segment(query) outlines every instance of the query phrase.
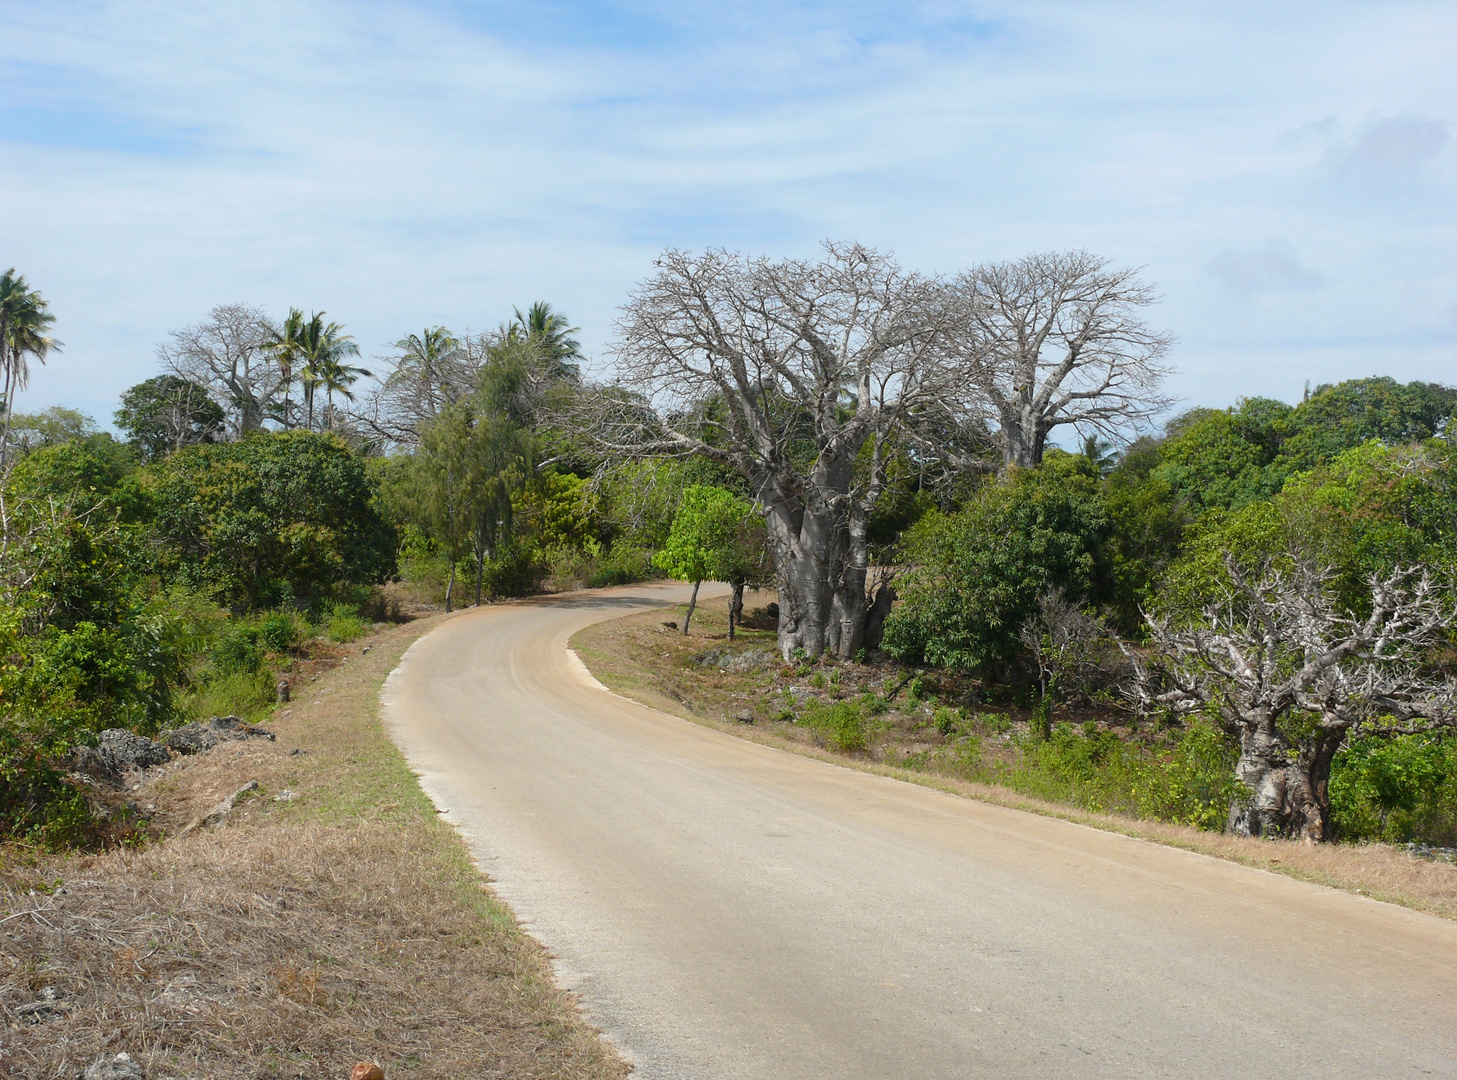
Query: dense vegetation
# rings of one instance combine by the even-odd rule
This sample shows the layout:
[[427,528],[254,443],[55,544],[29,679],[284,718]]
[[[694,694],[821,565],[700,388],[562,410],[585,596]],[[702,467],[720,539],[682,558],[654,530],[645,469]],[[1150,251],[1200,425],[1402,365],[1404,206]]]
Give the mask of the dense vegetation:
[[[1454,667],[1450,581],[1457,564],[1457,451],[1450,426],[1457,390],[1378,377],[1316,388],[1298,405],[1248,398],[1229,410],[1194,409],[1119,451],[1099,439],[1100,417],[1077,453],[1044,445],[1047,429],[1077,420],[1048,414],[1026,439],[923,411],[913,432],[894,415],[851,454],[836,439],[865,410],[841,383],[819,417],[788,396],[739,401],[711,390],[666,425],[643,396],[584,382],[573,326],[542,302],[474,338],[433,327],[400,339],[364,395],[356,347],[340,325],[295,309],[278,325],[253,308],[223,305],[161,346],[162,372],[125,392],[115,417],[123,441],[67,409],[29,417],[12,411],[29,359],[54,350],[45,301],[12,273],[0,280],[6,378],[1,489],[0,820],[9,836],[50,844],[126,835],[125,822],[101,822],[86,784],[70,772],[75,752],[112,727],[150,734],[214,711],[260,716],[274,703],[276,680],[313,641],[348,640],[400,599],[443,607],[542,590],[621,584],[660,574],[733,583],[731,629],[746,585],[780,585],[779,641],[820,643],[784,653],[794,664],[848,664],[875,655],[973,687],[956,700],[925,698],[946,730],[979,731],[981,706],[1002,701],[1032,712],[1019,766],[996,778],[1026,789],[1215,827],[1257,786],[1310,786],[1301,799],[1227,818],[1257,832],[1457,843],[1457,751],[1437,692]],[[1298,685],[1265,709],[1263,685],[1238,690],[1266,712],[1264,729],[1245,724],[1208,650],[1210,627],[1277,623],[1278,593],[1296,594],[1331,630],[1384,619],[1401,629],[1401,655],[1350,640],[1336,649],[1368,666]],[[763,485],[818,477],[829,444],[853,498],[813,510],[847,537],[812,639],[784,634],[804,596],[785,584],[793,500],[766,509]],[[845,700],[805,719],[854,753],[874,703]],[[770,449],[779,481],[733,443],[750,415],[784,434]],[[1290,639],[1269,644],[1272,681],[1315,645]],[[1096,261],[1072,267],[1116,290],[1134,288]],[[919,319],[936,282],[896,300]],[[659,442],[614,443],[634,424]],[[1151,365],[1166,343],[1150,331],[1145,350]],[[1355,674],[1381,692],[1339,690]],[[1118,302],[1145,304],[1140,286]]]

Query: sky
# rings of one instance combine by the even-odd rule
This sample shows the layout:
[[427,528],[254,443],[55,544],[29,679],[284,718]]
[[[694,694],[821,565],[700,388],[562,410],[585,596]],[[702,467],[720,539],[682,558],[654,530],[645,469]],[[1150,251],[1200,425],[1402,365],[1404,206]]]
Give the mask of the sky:
[[1163,297],[1147,319],[1177,338],[1169,387],[1182,406],[1227,406],[1243,395],[1299,400],[1305,386],[1376,374],[1457,383],[1457,5],[1445,0],[1405,3],[1075,2],[597,2],[469,3],[464,0],[0,1],[0,268],[14,265],[50,302],[64,350],[35,371],[21,411],[65,404],[108,423],[123,389],[157,373],[156,345],[221,302],[255,303],[277,319],[294,305],[344,323],[370,359],[424,326],[488,330],[539,298],[572,317],[595,372],[608,370],[616,311],[664,247],[810,257],[824,239],[863,241],[931,274],[1048,249],[1085,248],[1142,271]]

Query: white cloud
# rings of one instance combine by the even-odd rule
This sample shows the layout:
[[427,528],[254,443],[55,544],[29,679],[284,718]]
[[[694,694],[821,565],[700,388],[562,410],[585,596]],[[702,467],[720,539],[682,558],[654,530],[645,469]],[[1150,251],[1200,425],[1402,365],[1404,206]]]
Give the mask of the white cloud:
[[1376,119],[1365,123],[1351,139],[1338,141],[1326,152],[1326,164],[1336,175],[1366,182],[1406,181],[1411,179],[1434,161],[1450,142],[1450,125],[1444,121],[1417,115],[1400,115]]
[[1204,271],[1234,292],[1247,295],[1314,289],[1326,283],[1323,276],[1303,264],[1288,241],[1272,239],[1256,250],[1224,249],[1205,262]]
[[[616,306],[663,245],[811,254],[822,237],[855,238],[896,250],[906,263],[935,271],[1038,249],[1084,246],[1147,269],[1167,298],[1152,317],[1179,336],[1177,392],[1195,402],[1247,393],[1296,394],[1307,377],[1326,381],[1386,363],[1399,377],[1438,377],[1451,358],[1408,347],[1410,311],[1441,311],[1457,293],[1455,185],[1432,103],[1457,100],[1457,78],[1443,43],[1457,38],[1457,7],[1433,0],[1378,12],[1354,0],[1336,0],[1316,20],[1299,6],[1251,11],[1240,6],[934,0],[908,7],[868,2],[691,3],[455,5],[452,0],[197,0],[52,0],[0,7],[0,265],[16,265],[54,302],[67,351],[36,377],[27,407],[65,401],[106,419],[122,389],[152,373],[152,345],[222,300],[328,309],[371,351],[427,323],[483,328],[539,297],[568,312],[601,355]],[[1342,184],[1320,186],[1321,165],[1345,178],[1420,171],[1432,197],[1350,200]],[[1209,276],[1242,293],[1298,292],[1299,308],[1268,324],[1261,304],[1232,321]],[[1283,235],[1316,252],[1327,285],[1287,247],[1219,251],[1233,238]],[[1313,117],[1329,117],[1294,140],[1279,137]]]

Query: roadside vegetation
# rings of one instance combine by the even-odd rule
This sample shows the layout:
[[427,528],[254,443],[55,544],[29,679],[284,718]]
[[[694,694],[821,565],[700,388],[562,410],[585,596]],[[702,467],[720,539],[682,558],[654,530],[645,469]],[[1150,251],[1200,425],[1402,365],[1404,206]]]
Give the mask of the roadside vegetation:
[[166,842],[120,846],[106,853],[49,853],[12,847],[0,873],[0,1076],[76,1076],[93,1063],[126,1052],[145,1076],[206,1076],[224,1080],[347,1077],[357,1061],[378,1062],[389,1076],[437,1077],[492,1076],[597,1080],[627,1076],[628,1069],[553,984],[549,959],[487,886],[455,831],[441,821],[379,722],[380,685],[408,646],[445,616],[438,615],[375,629],[337,652],[267,724],[276,737],[233,740],[130,776],[124,798],[146,812]]
[[[604,380],[585,375],[575,326],[544,302],[474,336],[430,326],[369,358],[326,313],[291,309],[279,322],[246,305],[221,305],[159,345],[160,372],[122,395],[116,439],[76,412],[14,413],[28,364],[57,350],[45,300],[12,271],[5,279],[2,523],[1,815],[10,841],[43,847],[122,843],[147,828],[113,814],[74,764],[110,728],[152,735],[219,712],[259,718],[335,646],[399,614],[662,576],[732,585],[732,646],[766,653],[751,712],[836,752],[967,778],[1072,805],[1248,835],[1457,847],[1454,569],[1457,555],[1453,389],[1377,377],[1315,387],[1296,405],[1258,398],[1179,414],[1157,429],[1172,338],[1147,321],[1155,293],[1137,274],[1080,251],[977,265],[954,277],[922,276],[859,244],[829,244],[818,260],[748,259],[721,251],[666,253],[625,302]],[[691,605],[673,627],[687,648],[703,617]],[[752,618],[740,598],[772,583],[776,595]]]

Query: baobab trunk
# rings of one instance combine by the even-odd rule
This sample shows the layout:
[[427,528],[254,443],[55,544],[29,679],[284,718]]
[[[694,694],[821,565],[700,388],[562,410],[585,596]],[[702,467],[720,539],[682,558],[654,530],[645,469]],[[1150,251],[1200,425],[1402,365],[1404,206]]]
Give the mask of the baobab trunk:
[[1332,760],[1341,743],[1345,731],[1319,733],[1292,758],[1288,741],[1270,724],[1260,723],[1241,732],[1241,752],[1236,767],[1236,776],[1250,793],[1232,803],[1226,830],[1237,835],[1297,838],[1313,844],[1332,839],[1330,814],[1329,779]]

